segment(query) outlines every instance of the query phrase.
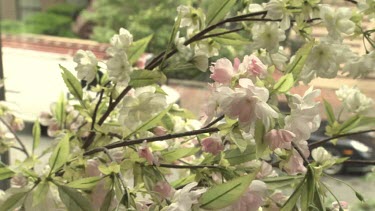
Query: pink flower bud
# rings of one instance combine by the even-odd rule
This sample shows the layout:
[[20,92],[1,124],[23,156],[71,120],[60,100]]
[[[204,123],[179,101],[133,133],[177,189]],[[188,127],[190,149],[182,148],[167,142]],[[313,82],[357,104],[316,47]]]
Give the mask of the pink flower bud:
[[267,66],[264,65],[256,56],[252,55],[248,56],[249,55],[246,55],[243,60],[244,61],[240,64],[239,68],[241,72],[245,72],[252,76],[261,77],[265,76],[267,72]]
[[230,84],[232,77],[234,73],[233,67],[231,61],[225,58],[224,58],[217,60],[215,64],[209,68],[212,73],[210,76],[213,80],[219,83],[228,84]]
[[96,176],[100,176],[101,174],[101,173],[98,167],[99,167],[99,161],[95,159],[91,159],[87,160],[87,165],[85,171],[87,176],[91,177]]
[[211,154],[216,155],[221,152],[224,148],[220,137],[211,136],[211,137],[206,138],[202,140],[202,149],[204,152],[213,153]]
[[166,135],[167,134],[167,130],[163,127],[162,126],[158,126],[153,129],[153,133],[158,136]]
[[154,161],[153,155],[150,150],[148,146],[147,146],[145,142],[141,147],[139,147],[138,151],[138,155],[141,157],[145,158],[146,160],[150,165],[153,164],[153,159]]
[[271,150],[275,150],[277,148],[291,149],[291,143],[294,137],[295,138],[296,137],[295,134],[287,130],[281,129],[280,130],[272,129],[272,130],[266,133],[264,137],[265,140],[268,144]]
[[169,183],[165,181],[160,181],[156,183],[153,189],[156,192],[164,199],[171,197],[172,193],[173,193],[173,189]]

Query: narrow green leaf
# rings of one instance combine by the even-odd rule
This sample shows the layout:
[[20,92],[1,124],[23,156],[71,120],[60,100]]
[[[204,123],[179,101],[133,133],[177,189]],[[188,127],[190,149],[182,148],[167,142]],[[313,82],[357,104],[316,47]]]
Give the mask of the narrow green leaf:
[[115,193],[113,189],[109,190],[111,191],[108,191],[105,197],[101,207],[100,210],[101,211],[106,211],[110,210],[112,200],[115,195]]
[[244,151],[242,153],[240,149],[234,149],[225,151],[225,156],[224,158],[232,165],[237,165],[251,160],[256,159],[256,149],[254,145],[248,145]]
[[164,66],[164,63],[167,58],[167,56],[170,51],[171,50],[174,43],[175,38],[179,28],[181,20],[181,16],[179,15],[176,20],[172,29],[172,32],[171,32],[169,41],[165,52],[162,60],[159,67],[160,67],[161,71]]
[[132,64],[136,62],[140,56],[144,53],[148,44],[152,38],[152,35],[148,36],[139,40],[138,40],[132,44],[130,48],[128,49],[127,53],[129,62]]
[[245,151],[247,147],[249,142],[243,138],[242,134],[239,128],[237,127],[233,127],[229,134],[230,139],[232,140],[241,152],[241,153]]
[[129,85],[135,88],[145,86],[154,84],[160,82],[164,78],[162,73],[159,71],[140,70],[134,70],[130,75],[131,81],[130,79]]
[[297,202],[300,197],[303,190],[306,186],[305,179],[303,179],[296,189],[294,191],[292,194],[284,204],[281,209],[281,211],[293,211],[293,209],[296,205]]
[[128,139],[131,136],[139,132],[146,131],[154,127],[161,122],[162,118],[167,114],[170,109],[171,109],[172,105],[168,106],[168,107],[158,114],[157,114],[141,125],[128,135],[124,138],[124,140]]
[[265,127],[262,122],[261,120],[257,120],[255,126],[255,132],[254,137],[256,145],[256,155],[258,158],[262,156],[264,152],[267,148],[268,145],[267,144],[264,140],[263,138],[266,131],[265,132]]
[[279,93],[283,93],[287,92],[293,87],[294,83],[294,81],[293,74],[289,73],[281,77],[278,81],[274,86],[274,91],[275,91]]
[[343,134],[346,133],[351,130],[355,128],[360,122],[362,118],[360,115],[356,115],[348,119],[343,123],[342,124],[339,130],[339,134]]
[[78,79],[68,70],[64,67],[60,65],[59,64],[61,70],[63,70],[62,75],[62,77],[70,93],[77,99],[81,101],[83,96],[82,86],[81,85]]
[[197,147],[193,147],[195,148],[180,148],[170,151],[163,153],[162,152],[162,157],[165,162],[173,162],[181,158],[183,158],[188,156],[193,155],[199,151],[201,149]]
[[15,175],[15,172],[14,172],[8,168],[7,167],[3,167],[1,168],[0,169],[0,180],[4,180],[10,178],[14,175]]
[[373,117],[363,116],[356,125],[357,126],[347,131],[348,132],[355,132],[368,130],[373,129],[375,128],[375,117]]
[[187,184],[195,181],[195,179],[196,175],[194,174],[192,174],[186,177],[184,177],[172,182],[173,183],[169,184],[175,188],[181,187]]
[[88,199],[84,197],[81,193],[74,189],[66,186],[59,185],[58,187],[59,195],[62,201],[65,205],[68,210],[81,211],[92,211],[93,209]]
[[23,191],[14,194],[8,197],[0,206],[0,211],[8,211],[13,210],[19,206],[24,202],[25,198],[29,191]]
[[55,116],[58,123],[60,127],[63,127],[65,124],[65,115],[66,117],[65,107],[66,103],[64,93],[61,93],[59,98],[55,106]]
[[32,129],[33,141],[32,153],[34,154],[35,150],[39,145],[40,143],[41,129],[38,118],[34,123],[34,125]]
[[335,116],[333,110],[333,109],[330,103],[324,99],[324,105],[327,118],[327,119],[329,123],[330,124],[332,125],[335,121]]
[[32,205],[33,207],[37,205],[45,199],[49,191],[49,183],[46,181],[41,181],[37,186],[33,194],[33,201]]
[[57,145],[52,154],[49,160],[49,164],[51,168],[51,173],[52,173],[59,168],[65,164],[68,159],[69,154],[69,150],[70,144],[69,145],[70,134],[66,134],[60,141]]
[[236,2],[236,0],[216,0],[214,4],[211,4],[208,10],[207,15],[207,26],[214,24],[218,22],[226,16],[228,12],[232,9],[233,6]]
[[287,65],[285,73],[292,73],[295,80],[298,81],[299,78],[306,61],[315,43],[316,42],[312,41],[307,43],[296,52],[293,62],[292,62]]
[[301,175],[298,175],[294,176],[287,176],[269,177],[261,180],[267,184],[267,188],[271,190],[283,188],[292,186],[293,185],[300,182],[300,181],[305,177]]
[[211,210],[223,208],[233,203],[240,198],[250,185],[251,181],[255,178],[255,174],[248,174],[250,175],[243,176],[229,181],[225,183],[214,186],[205,192],[201,197],[199,201],[201,208]]
[[83,178],[73,181],[67,184],[67,186],[72,188],[79,189],[89,190],[93,188],[102,178],[103,177],[96,176],[95,177],[91,177]]
[[[315,191],[314,198],[314,204],[317,209],[314,210],[320,210],[325,211],[326,209],[320,193],[317,191]],[[314,188],[317,189],[317,187]]]

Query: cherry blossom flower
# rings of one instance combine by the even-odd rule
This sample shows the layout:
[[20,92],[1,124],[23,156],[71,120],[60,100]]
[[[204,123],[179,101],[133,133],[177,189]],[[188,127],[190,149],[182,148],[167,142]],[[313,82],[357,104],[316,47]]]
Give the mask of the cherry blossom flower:
[[173,187],[167,182],[165,181],[160,181],[156,183],[153,189],[153,191],[157,192],[163,199],[167,199],[171,197],[174,191]]
[[348,86],[344,85],[343,85],[336,91],[336,95],[337,95],[340,101],[342,101],[345,107],[349,112],[358,113],[365,112],[374,106],[374,101],[370,98],[364,95],[357,87],[349,88]]
[[[343,210],[344,211],[349,211],[349,206],[348,202],[344,201],[339,201],[339,203],[336,201],[332,203],[332,211],[338,211],[340,210],[340,206],[341,204],[341,206]],[[338,204],[340,203],[340,205]]]
[[264,161],[263,160],[260,166],[260,169],[256,176],[257,179],[259,179],[267,177],[272,177],[277,176],[277,173],[275,172],[270,164]]
[[198,203],[198,199],[202,193],[203,194],[208,189],[204,188],[200,188],[193,191],[191,190],[199,184],[197,182],[193,182],[188,184],[181,189],[177,190],[174,194],[171,200],[172,203],[167,207],[163,208],[162,211],[190,211],[193,204],[194,204]]
[[271,22],[268,22],[264,23],[255,23],[252,28],[251,31],[253,35],[253,47],[257,49],[260,48],[264,48],[268,51],[272,53],[277,52],[279,48],[279,42],[283,41],[286,38],[284,30],[280,29],[278,23]]
[[254,55],[246,55],[243,60],[243,61],[239,66],[239,72],[243,73],[247,73],[248,75],[257,77],[262,78],[267,74],[267,66],[265,66],[259,58]]
[[221,137],[217,134],[216,134],[202,140],[201,142],[202,146],[202,150],[205,152],[208,152],[214,155],[216,155],[220,153],[224,148],[223,144],[222,143]]
[[222,58],[218,60],[217,60],[215,64],[209,68],[212,73],[210,76],[210,78],[211,78],[216,82],[224,84],[230,84],[232,78],[235,72],[231,62],[227,59],[226,58]]
[[74,56],[72,60],[78,64],[75,68],[77,72],[77,77],[78,79],[87,81],[88,83],[92,82],[95,79],[97,71],[97,67],[98,61],[94,54],[90,51],[78,50]]
[[147,162],[151,165],[153,164],[154,158],[154,157],[151,151],[150,152],[150,148],[147,146],[147,142],[145,141],[138,149],[138,155],[141,157],[145,158]]
[[281,129],[280,130],[272,129],[272,130],[266,133],[264,137],[264,139],[267,143],[272,151],[273,150],[277,148],[279,148],[290,149],[292,140],[296,137],[293,133],[287,130]]
[[305,173],[307,169],[304,167],[303,162],[304,162],[302,158],[298,153],[296,150],[293,150],[292,154],[289,158],[287,162],[284,166],[284,170],[290,175],[295,175],[299,173]]

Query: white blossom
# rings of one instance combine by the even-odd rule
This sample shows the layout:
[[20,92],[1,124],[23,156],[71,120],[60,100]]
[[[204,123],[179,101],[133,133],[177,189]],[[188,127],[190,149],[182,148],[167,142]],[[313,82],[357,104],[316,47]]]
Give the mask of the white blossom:
[[318,147],[318,148],[312,150],[311,155],[314,160],[318,163],[320,164],[324,164],[325,162],[330,161],[332,160],[332,156],[327,150],[322,147]]
[[293,14],[287,9],[287,5],[288,1],[286,0],[272,0],[267,3],[265,8],[267,11],[267,17],[271,18],[272,19],[281,19],[280,25],[281,29],[285,30],[289,28],[291,20],[290,17]]
[[119,33],[120,34],[116,34],[111,38],[110,42],[111,46],[115,48],[116,49],[125,49],[130,47],[130,46],[133,42],[133,35],[127,30],[123,28],[120,28]]
[[206,190],[206,188],[202,188],[195,190],[191,190],[199,184],[197,182],[193,182],[188,184],[181,189],[177,190],[174,194],[171,201],[172,202],[169,206],[162,209],[164,211],[190,211],[193,204],[194,204],[198,203],[198,199]]
[[95,56],[91,51],[78,50],[73,58],[73,61],[77,63],[77,67],[76,65],[75,69],[77,72],[77,77],[78,79],[87,81],[89,83],[93,81],[95,79],[97,71],[97,67],[98,61]]
[[349,19],[352,17],[352,12],[350,8],[345,8],[341,7],[341,8],[334,9],[331,7],[326,5],[322,5],[320,8],[320,16],[323,21],[325,24],[330,36],[332,36],[334,39],[341,38],[340,33],[345,33],[343,34],[349,35],[353,34],[353,33],[355,29],[355,23]]
[[364,95],[357,87],[349,88],[348,86],[344,85],[343,84],[336,92],[336,94],[340,101],[342,101],[345,107],[349,112],[358,113],[365,112],[372,108],[373,108],[374,103],[373,99],[370,98]]
[[267,22],[265,23],[255,23],[252,28],[251,30],[253,37],[253,48],[257,49],[260,48],[264,48],[268,51],[272,53],[277,52],[279,48],[279,42],[283,41],[286,38],[284,30],[283,30],[279,28],[279,24],[274,22]]
[[131,65],[128,60],[127,54],[123,51],[118,51],[113,57],[108,60],[106,64],[109,77],[112,80],[120,85],[126,86],[128,83],[130,79],[130,74],[132,71],[132,69]]
[[348,76],[355,78],[368,76],[367,75],[370,73],[375,72],[375,51],[372,51],[368,54],[364,54],[366,55],[354,57],[348,61],[342,71],[348,74]]

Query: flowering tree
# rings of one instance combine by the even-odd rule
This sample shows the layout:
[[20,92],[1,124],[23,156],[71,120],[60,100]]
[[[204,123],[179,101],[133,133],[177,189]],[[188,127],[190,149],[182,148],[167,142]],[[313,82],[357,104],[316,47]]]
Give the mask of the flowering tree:
[[[0,179],[12,178],[12,188],[6,191],[1,203],[0,210],[11,210],[18,208],[29,210],[163,210],[298,210],[345,210],[348,204],[338,201],[332,205],[326,204],[328,194],[335,194],[319,179],[324,175],[323,170],[335,164],[345,162],[359,162],[335,158],[319,146],[331,140],[352,134],[373,131],[375,119],[367,115],[373,104],[373,100],[365,96],[357,88],[341,87],[336,94],[342,102],[342,109],[351,115],[345,120],[335,113],[331,105],[324,101],[328,124],[326,131],[332,137],[313,144],[307,142],[311,133],[317,130],[321,121],[319,113],[320,102],[316,101],[320,91],[310,87],[303,96],[289,93],[290,89],[303,83],[307,84],[315,77],[334,78],[339,74],[355,78],[364,76],[374,71],[375,62],[374,41],[371,37],[374,30],[366,30],[362,24],[363,19],[373,20],[375,13],[374,0],[363,2],[350,1],[355,8],[333,8],[316,0],[297,1],[291,0],[273,0],[263,5],[246,3],[244,11],[230,11],[236,5],[236,0],[217,0],[207,12],[187,6],[178,6],[177,15],[166,50],[147,62],[140,58],[152,36],[134,41],[131,33],[123,28],[111,38],[107,61],[100,61],[89,51],[79,50],[75,56],[77,77],[62,66],[62,76],[73,98],[68,100],[62,97],[53,106],[50,114],[45,113],[33,127],[34,142],[30,153],[13,133],[22,128],[22,123],[3,104],[1,121],[8,132],[1,132],[1,152],[13,148],[23,151],[28,158],[13,165],[3,165],[0,169]],[[205,116],[196,121],[189,112],[175,104],[161,84],[165,82],[164,70],[194,66],[203,71],[209,69],[213,81],[209,86],[211,93],[204,110]],[[232,60],[221,58],[209,65],[208,58],[218,55],[221,45],[232,45],[239,49],[246,45],[254,53]],[[291,28],[304,43],[295,54],[289,57],[280,43],[286,39],[285,32]],[[40,155],[35,153],[40,141],[40,129],[39,122],[48,126],[48,133],[56,138],[56,144]],[[353,52],[343,41],[347,37],[363,37],[366,52],[362,55]],[[313,38],[312,26],[326,27],[328,34],[321,38]],[[278,108],[279,97],[285,97],[291,112],[285,113]],[[48,164],[40,166],[40,158],[49,155]],[[279,191],[288,187],[293,190],[288,194]],[[275,79],[273,73],[281,74],[281,78]],[[12,145],[15,138],[21,146]],[[87,81],[83,87],[79,80]],[[359,200],[364,199],[357,193]]]

